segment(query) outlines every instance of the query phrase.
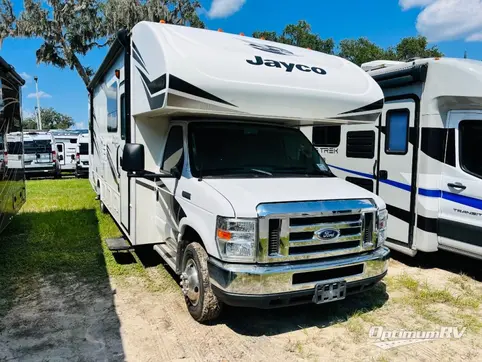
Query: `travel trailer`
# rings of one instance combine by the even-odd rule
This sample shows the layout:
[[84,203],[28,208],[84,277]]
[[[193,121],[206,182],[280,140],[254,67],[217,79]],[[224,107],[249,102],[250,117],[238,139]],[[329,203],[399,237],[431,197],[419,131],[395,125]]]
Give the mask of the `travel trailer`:
[[188,309],[194,319],[201,322],[217,318],[223,304],[269,308],[305,303],[327,303],[371,287],[386,275],[389,251],[384,245],[387,212],[383,200],[370,192],[334,176],[298,126],[318,124],[374,123],[383,108],[383,93],[375,81],[357,66],[343,59],[310,50],[232,34],[158,23],[140,22],[129,33],[121,31],[89,86],[90,98],[91,153],[90,178],[103,210],[110,212],[126,238],[107,240],[110,250],[121,250],[150,244],[180,278]]
[[0,56],[0,162],[0,232],[3,231],[12,218],[20,209],[26,199],[26,194],[22,154],[18,160],[16,156],[9,155],[9,151],[14,151],[18,147],[22,150],[21,135],[19,138],[19,143],[11,142],[10,133],[21,132],[21,87],[26,83],[14,69]]
[[88,176],[89,172],[89,142],[90,136],[84,133],[79,135],[77,139],[76,158],[76,169],[75,173],[76,177],[81,177]]
[[61,169],[57,156],[55,140],[51,132],[47,131],[36,131],[35,130],[23,132],[24,150],[24,155],[25,173],[27,178],[32,177],[41,177],[48,176],[57,178],[61,177]]
[[75,173],[76,169],[77,162],[76,158],[77,144],[79,134],[77,131],[61,130],[50,130],[54,138],[57,156],[59,165],[62,172],[68,172]]
[[382,114],[376,123],[371,125],[344,125],[332,127],[308,127],[303,130],[312,141],[336,175],[377,194],[386,201],[389,214],[388,247],[410,255],[415,255],[417,251],[432,252],[442,249],[482,259],[482,165],[480,158],[482,151],[482,62],[464,59],[435,58],[400,62],[375,61],[362,66],[378,83],[385,93],[385,104]]

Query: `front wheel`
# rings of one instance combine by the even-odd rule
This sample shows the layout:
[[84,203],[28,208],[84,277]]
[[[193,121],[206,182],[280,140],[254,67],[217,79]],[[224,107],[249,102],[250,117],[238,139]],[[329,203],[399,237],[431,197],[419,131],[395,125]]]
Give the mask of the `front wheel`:
[[207,253],[199,243],[193,242],[188,245],[184,251],[183,264],[183,271],[181,277],[182,290],[185,298],[188,309],[192,317],[197,321],[202,323],[216,319],[220,315],[222,308],[222,304],[213,293],[210,283],[207,263],[208,257]]

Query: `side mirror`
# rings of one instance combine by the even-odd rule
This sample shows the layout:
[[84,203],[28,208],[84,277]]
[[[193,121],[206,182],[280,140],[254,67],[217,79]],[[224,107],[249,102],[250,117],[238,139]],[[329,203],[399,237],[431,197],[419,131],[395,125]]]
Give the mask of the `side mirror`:
[[144,172],[145,168],[145,162],[144,147],[142,144],[128,143],[124,145],[122,160],[122,170],[129,172]]
[[170,171],[171,175],[175,177],[176,179],[180,179],[181,177],[181,173],[177,167],[174,167],[170,169]]

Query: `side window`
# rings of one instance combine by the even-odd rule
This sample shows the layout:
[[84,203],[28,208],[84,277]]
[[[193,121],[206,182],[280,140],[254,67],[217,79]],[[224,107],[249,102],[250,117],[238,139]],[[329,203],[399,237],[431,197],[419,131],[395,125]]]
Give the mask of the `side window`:
[[57,144],[57,151],[60,153],[64,152],[63,151],[63,145],[59,144]]
[[373,159],[375,151],[375,131],[351,131],[347,133],[347,139],[346,156],[352,158],[364,158]]
[[482,151],[482,120],[466,120],[459,123],[459,153],[460,151],[459,159],[460,165],[463,170],[477,177],[482,178],[482,164],[480,161],[480,155]]
[[398,154],[405,155],[408,151],[409,119],[410,113],[408,109],[402,109],[398,110],[391,110],[387,112],[386,116],[387,134],[386,133],[385,152],[387,154]]
[[181,126],[175,126],[171,128],[169,133],[164,152],[162,165],[161,168],[164,171],[169,172],[174,167],[178,167],[181,171],[183,164],[184,160],[183,149],[183,130]]
[[341,126],[313,126],[312,137],[312,142],[314,146],[321,147],[338,147],[340,143]]
[[123,93],[120,98],[120,108],[121,128],[121,139],[124,140],[126,139],[126,116],[125,111],[126,113],[125,104],[125,93]]
[[117,81],[114,84],[106,89],[107,103],[107,132],[117,132],[118,127],[117,110]]

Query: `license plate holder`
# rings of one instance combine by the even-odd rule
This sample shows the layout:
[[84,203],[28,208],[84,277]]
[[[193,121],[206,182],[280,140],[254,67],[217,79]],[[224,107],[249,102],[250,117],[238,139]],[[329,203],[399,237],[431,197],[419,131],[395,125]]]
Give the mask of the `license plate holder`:
[[316,285],[313,298],[313,302],[316,304],[321,304],[345,299],[346,295],[346,281],[337,281],[339,282],[325,283],[320,283]]

